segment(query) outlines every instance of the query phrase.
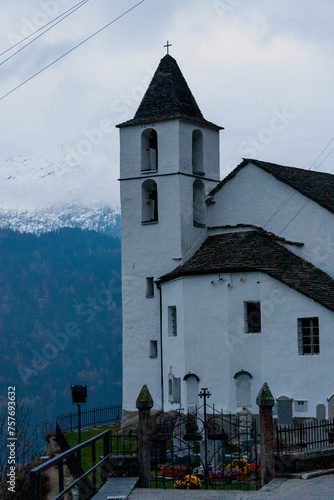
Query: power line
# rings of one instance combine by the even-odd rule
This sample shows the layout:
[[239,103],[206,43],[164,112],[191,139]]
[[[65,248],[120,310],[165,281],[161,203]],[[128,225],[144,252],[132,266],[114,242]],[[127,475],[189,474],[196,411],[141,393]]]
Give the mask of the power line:
[[[296,195],[296,191],[292,190],[278,207],[273,214],[272,214],[263,227],[265,228],[273,219],[288,202]],[[328,147],[334,140],[334,135],[332,138],[321,152],[313,162],[309,168],[309,171],[312,167],[321,156]],[[332,149],[330,152],[313,171],[317,171],[318,169],[322,164],[330,155],[333,151]],[[281,231],[280,235],[284,229],[290,224],[295,217],[296,216],[300,213],[301,209],[300,209],[297,214],[293,217]]]
[[[60,19],[51,26],[48,28],[43,32],[38,35],[32,40],[22,47],[15,52],[6,59],[0,63],[0,67],[2,65],[20,52],[31,44],[50,30],[62,21],[72,14],[81,7],[91,0],[84,0],[77,6],[72,8],[71,13],[70,11],[67,15],[63,14],[63,16],[64,17],[58,16],[62,18]],[[54,18],[54,20],[52,22],[56,20]]]
[[49,25],[58,19],[74,9],[81,4],[86,2],[88,0],[81,0],[80,2],[61,14],[44,25],[39,28],[35,31],[13,45],[0,54],[0,58],[2,56],[13,49],[18,45],[22,43]]
[[132,7],[104,26],[98,30],[78,44],[60,56],[50,63],[33,75],[11,90],[2,96],[0,97],[0,101],[4,99],[24,85],[43,72],[54,64],[79,47],[111,25],[143,3],[146,1],[142,0],[136,4]]
[[[308,199],[289,221],[283,228],[280,232],[279,234],[281,234],[289,225],[299,214],[306,206],[311,201]],[[330,152],[319,165],[320,166],[331,154],[334,150],[333,148]],[[330,172],[332,173],[334,169]]]
[[[331,140],[329,142],[325,147],[314,161],[310,167],[309,168],[310,170],[313,166],[323,153],[333,141],[334,139],[334,135]],[[314,170],[317,170],[321,164],[322,164],[324,160],[323,160],[318,167]],[[325,160],[327,158],[326,156]]]

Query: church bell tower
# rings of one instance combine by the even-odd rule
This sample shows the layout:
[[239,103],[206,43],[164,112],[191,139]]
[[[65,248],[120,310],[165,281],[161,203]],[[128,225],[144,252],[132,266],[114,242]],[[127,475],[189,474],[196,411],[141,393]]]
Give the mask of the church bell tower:
[[[143,385],[147,384],[153,398],[155,409],[164,409],[162,381],[162,375],[168,372],[170,367],[162,365],[161,312],[160,293],[154,282],[161,276],[173,270],[206,233],[206,195],[219,181],[219,126],[205,120],[174,58],[167,54],[161,61],[133,119],[119,125],[120,133],[120,171],[122,238],[122,296],[123,318],[123,410],[134,411],[136,399]],[[181,316],[176,321],[183,321]]]

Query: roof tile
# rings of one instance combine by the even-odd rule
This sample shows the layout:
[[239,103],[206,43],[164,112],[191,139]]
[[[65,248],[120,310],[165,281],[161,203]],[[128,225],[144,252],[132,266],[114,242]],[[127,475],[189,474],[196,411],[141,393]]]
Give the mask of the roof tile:
[[263,272],[319,303],[328,309],[334,311],[334,280],[323,271],[293,253],[272,238],[262,233],[253,230],[221,234],[208,237],[199,250],[185,263],[179,266],[173,271],[161,277],[159,281],[163,283],[179,277],[194,275],[224,273],[249,272]]
[[171,56],[168,53],[161,61],[136,113],[134,118],[117,126],[120,127],[149,123],[175,118],[190,120],[201,125],[208,126],[220,129],[217,125],[205,120],[179,68],[175,59]]
[[244,159],[242,163],[237,167],[226,177],[210,192],[209,196],[213,196],[230,180],[237,175],[239,171],[243,169],[247,165],[251,163],[272,175],[281,181],[295,189],[308,198],[314,201],[334,214],[334,175],[327,173],[285,166],[252,159]]

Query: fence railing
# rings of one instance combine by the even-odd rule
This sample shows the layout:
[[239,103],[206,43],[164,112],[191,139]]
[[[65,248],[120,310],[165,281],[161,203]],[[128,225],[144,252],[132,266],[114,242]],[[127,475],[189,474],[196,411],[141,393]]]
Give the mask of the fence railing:
[[[117,423],[121,421],[122,411],[122,405],[113,405],[110,406],[95,408],[88,410],[81,411],[81,428],[89,428],[94,427],[101,424],[108,423]],[[57,417],[57,424],[63,432],[66,431],[72,431],[78,429],[78,413],[72,413],[70,414],[62,415]]]
[[125,432],[123,431],[111,431],[110,438],[110,452],[112,456],[122,457],[127,456],[136,456],[138,453],[138,436],[137,432],[130,430]]
[[276,448],[278,454],[326,448],[327,447],[334,446],[334,419],[317,422],[312,422],[300,423],[292,425],[278,425],[276,429]]
[[[58,469],[58,495],[52,500],[63,500],[65,493],[69,492],[77,485],[79,489],[79,500],[90,500],[96,494],[97,488],[97,478],[96,471],[99,466],[101,469],[101,484],[106,483],[109,468],[106,462],[110,456],[110,431],[107,430],[83,443],[78,445],[71,449],[49,460],[45,463],[33,469],[30,473],[31,500],[41,500],[43,496],[41,481],[41,477],[42,473],[51,468]],[[91,445],[91,459],[92,467],[86,472],[82,471],[80,466],[80,458],[81,450]],[[78,477],[68,486],[64,489],[64,469],[69,466],[71,462],[79,463],[79,468],[76,464],[77,474],[73,475]],[[97,464],[96,460],[96,442],[103,439],[103,457]],[[92,483],[87,483],[88,475],[92,474]],[[88,484],[92,485],[91,489]]]

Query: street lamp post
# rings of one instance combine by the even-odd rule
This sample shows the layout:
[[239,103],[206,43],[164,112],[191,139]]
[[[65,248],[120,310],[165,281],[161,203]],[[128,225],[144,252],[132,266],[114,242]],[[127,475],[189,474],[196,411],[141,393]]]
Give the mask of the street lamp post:
[[[77,404],[78,410],[78,444],[82,443],[81,442],[81,404],[85,404],[86,403],[87,393],[87,386],[85,385],[72,385],[71,387],[73,404]],[[81,468],[81,454],[79,449],[78,453],[78,457],[79,465]]]

